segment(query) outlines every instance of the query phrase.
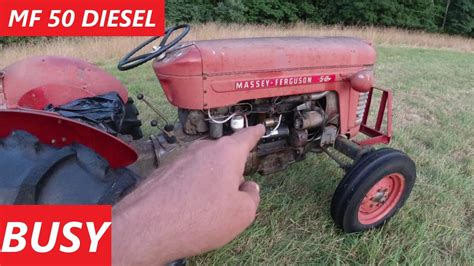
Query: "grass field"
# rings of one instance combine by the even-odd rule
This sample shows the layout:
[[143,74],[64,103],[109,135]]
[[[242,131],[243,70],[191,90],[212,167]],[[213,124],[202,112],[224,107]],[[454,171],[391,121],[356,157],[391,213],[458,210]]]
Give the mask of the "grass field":
[[[360,234],[347,235],[334,227],[328,211],[332,194],[343,174],[333,161],[322,155],[311,155],[303,162],[291,166],[287,171],[266,177],[253,176],[261,185],[262,201],[255,224],[237,239],[221,249],[192,259],[193,264],[357,264],[400,264],[473,265],[474,259],[474,135],[474,49],[472,40],[466,40],[468,48],[438,46],[434,49],[418,48],[409,43],[386,43],[377,40],[378,60],[376,69],[377,85],[393,88],[394,92],[394,139],[391,146],[406,151],[417,163],[418,178],[411,196],[406,205],[390,222],[380,229]],[[132,93],[143,92],[170,117],[176,117],[173,109],[167,104],[149,65],[127,72],[119,72],[114,68],[119,55],[112,57],[96,57],[94,61],[111,72],[127,85]],[[143,120],[148,121],[152,116],[148,109],[140,104]],[[64,48],[61,53],[69,49],[76,55],[81,47],[69,42],[70,48]],[[136,43],[131,41],[127,44],[132,48]]]

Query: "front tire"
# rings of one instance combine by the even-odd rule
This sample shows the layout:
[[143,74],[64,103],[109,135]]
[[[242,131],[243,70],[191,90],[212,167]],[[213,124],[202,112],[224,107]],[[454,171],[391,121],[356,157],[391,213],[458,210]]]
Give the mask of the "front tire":
[[331,205],[331,214],[336,224],[348,233],[363,231],[381,226],[393,216],[404,204],[410,194],[416,179],[416,168],[414,162],[404,153],[395,149],[385,148],[367,154],[354,164],[344,177],[338,186],[334,194]]

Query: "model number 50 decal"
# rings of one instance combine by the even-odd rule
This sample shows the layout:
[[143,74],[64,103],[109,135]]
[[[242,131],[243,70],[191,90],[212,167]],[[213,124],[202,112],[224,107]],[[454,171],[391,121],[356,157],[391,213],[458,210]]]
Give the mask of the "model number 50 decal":
[[335,80],[335,74],[330,74],[328,75],[302,76],[267,79],[250,80],[242,81],[237,81],[235,84],[235,89],[248,89],[269,88],[282,87],[303,85],[334,82]]

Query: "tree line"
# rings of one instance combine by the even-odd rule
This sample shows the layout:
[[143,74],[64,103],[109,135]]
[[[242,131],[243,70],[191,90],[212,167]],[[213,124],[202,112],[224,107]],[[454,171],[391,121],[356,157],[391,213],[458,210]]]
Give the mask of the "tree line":
[[311,23],[325,25],[348,25],[396,27],[400,28],[462,35],[474,38],[474,0],[341,0],[205,0],[166,0],[166,17],[168,24],[183,22],[198,23],[209,22],[232,23],[267,24],[289,24],[299,22]]
[[[400,28],[461,35],[474,38],[474,0],[333,0],[200,0],[166,0],[166,20],[169,25],[182,22],[195,23],[213,22],[224,23],[263,24],[289,24],[301,22],[323,25],[347,25],[396,27]],[[40,41],[45,38],[7,37],[0,37],[0,45],[30,41]]]

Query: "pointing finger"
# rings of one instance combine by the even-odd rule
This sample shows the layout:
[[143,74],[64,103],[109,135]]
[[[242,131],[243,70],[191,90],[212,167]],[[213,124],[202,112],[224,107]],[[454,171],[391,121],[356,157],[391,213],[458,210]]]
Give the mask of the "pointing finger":
[[230,136],[233,140],[241,145],[245,148],[246,153],[248,153],[253,149],[264,134],[265,132],[265,128],[262,124],[258,124],[258,125],[242,129],[235,133]]

